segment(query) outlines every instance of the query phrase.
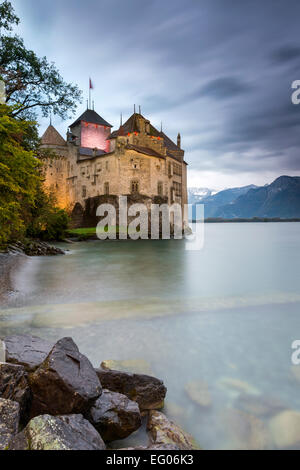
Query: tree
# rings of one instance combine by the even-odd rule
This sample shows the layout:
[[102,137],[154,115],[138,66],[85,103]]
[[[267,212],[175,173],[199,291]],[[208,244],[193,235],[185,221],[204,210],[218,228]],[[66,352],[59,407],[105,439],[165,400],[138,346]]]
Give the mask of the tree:
[[35,123],[19,120],[13,117],[14,108],[4,105],[0,105],[0,247],[5,247],[9,242],[29,236],[50,240],[63,238],[69,222],[67,213],[63,210],[57,208],[54,196],[45,192],[43,185],[43,166],[36,151],[32,150],[31,138],[33,142],[36,130]]
[[[45,57],[39,59],[33,51],[26,49],[24,42],[21,38],[15,35],[6,34],[0,37],[0,77],[5,83],[7,103],[0,106],[0,246],[6,246],[9,242],[26,236],[37,236],[47,240],[62,237],[68,225],[68,217],[65,211],[58,209],[52,196],[46,193],[43,186],[43,167],[42,160],[56,157],[50,152],[39,148],[39,140],[36,122],[32,121],[40,110],[45,117],[51,112],[64,118],[74,111],[81,94],[77,86],[64,81],[53,63],[49,63]],[[11,31],[13,26],[19,22],[10,2],[6,0],[0,4],[0,30]]]
[[22,144],[22,140],[32,123],[21,121],[14,119],[12,115],[13,109],[5,105],[0,105],[0,228],[0,246],[4,246],[10,239],[17,238],[25,232],[24,213],[25,208],[33,206],[35,200],[40,179],[38,168],[40,164],[38,159],[34,157],[33,151],[25,150]]
[[12,6],[10,2],[6,0],[0,5],[0,32],[2,28],[8,31],[12,31],[12,26],[13,24],[17,24],[19,23],[19,19],[15,14]]
[[[19,105],[13,110],[12,115],[19,118],[34,119],[37,115],[37,111],[40,110],[43,116],[48,116],[52,113],[59,116],[64,119],[70,116],[75,111],[77,102],[81,100],[81,92],[76,85],[65,82],[61,76],[54,63],[49,63],[46,57],[39,58],[34,51],[27,49],[22,38],[16,35],[2,35],[1,39],[0,58],[0,73],[6,85],[6,93],[7,103],[12,106]],[[8,31],[12,29],[12,25],[18,23],[19,19],[15,14],[10,1],[5,1],[0,6],[0,12],[1,18],[0,25],[4,30]]]

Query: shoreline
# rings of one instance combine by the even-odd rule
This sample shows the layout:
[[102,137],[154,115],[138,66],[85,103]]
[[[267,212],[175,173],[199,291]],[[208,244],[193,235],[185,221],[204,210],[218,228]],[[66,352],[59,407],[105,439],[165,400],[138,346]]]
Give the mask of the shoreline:
[[[276,218],[237,218],[233,219],[211,218],[206,218],[208,219],[204,219],[204,223],[291,223],[300,222],[299,218],[284,219]],[[193,220],[188,222],[192,223],[195,223],[202,222],[201,220]]]

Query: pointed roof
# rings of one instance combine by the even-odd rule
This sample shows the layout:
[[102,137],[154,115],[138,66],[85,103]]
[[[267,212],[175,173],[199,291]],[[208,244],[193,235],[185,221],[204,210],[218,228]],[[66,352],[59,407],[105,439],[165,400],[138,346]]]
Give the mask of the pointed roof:
[[177,146],[165,133],[161,131],[159,134],[164,140],[165,146],[166,146],[168,150],[179,151],[181,150],[180,147]]
[[90,123],[96,124],[108,127],[114,127],[111,125],[106,121],[97,113],[93,110],[87,109],[72,125],[71,123],[71,128],[83,121]]
[[[119,135],[125,135],[129,133],[138,132],[140,132],[140,130],[137,123],[137,118],[142,118],[146,120],[141,114],[137,113],[133,113],[125,123],[121,126],[120,125],[119,131],[115,131],[110,135],[108,139],[113,139],[117,137]],[[159,133],[150,122],[150,130],[149,135],[155,136],[158,137]],[[125,134],[120,134],[118,133],[120,130],[122,126],[122,133],[124,133]]]
[[41,139],[41,144],[44,145],[50,145],[65,146],[66,142],[56,129],[51,125],[49,125],[49,126],[46,130]]

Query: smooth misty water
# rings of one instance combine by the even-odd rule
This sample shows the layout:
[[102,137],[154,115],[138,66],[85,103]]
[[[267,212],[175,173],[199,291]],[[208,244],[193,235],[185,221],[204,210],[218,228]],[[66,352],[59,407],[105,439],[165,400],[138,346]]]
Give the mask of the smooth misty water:
[[[291,372],[291,342],[300,338],[300,223],[246,223],[241,224],[205,224],[205,248],[199,252],[185,250],[185,241],[118,241],[77,243],[63,246],[71,250],[67,256],[31,258],[24,263],[15,280],[18,292],[0,312],[0,335],[25,332],[53,340],[70,335],[97,367],[103,359],[142,359],[148,362],[153,374],[163,379],[168,387],[166,413],[196,437],[203,448],[261,447],[262,434],[230,410],[237,408],[240,392],[232,379],[243,381],[239,388],[250,394],[266,396],[269,402],[275,398],[280,400],[285,408],[300,409],[300,383],[293,380]],[[196,381],[206,382],[212,398],[212,406],[204,410],[189,398],[185,390],[186,383]],[[141,437],[137,434],[126,442],[141,442]],[[264,419],[267,428],[269,420]],[[274,446],[271,440],[268,447]]]

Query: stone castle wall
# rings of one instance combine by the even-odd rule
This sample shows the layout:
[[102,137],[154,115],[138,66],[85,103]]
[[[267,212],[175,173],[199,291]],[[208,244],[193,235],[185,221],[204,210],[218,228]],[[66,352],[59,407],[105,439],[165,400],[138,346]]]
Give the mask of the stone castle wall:
[[[133,200],[138,199],[151,205],[155,198],[160,198],[170,204],[175,202],[183,205],[187,203],[187,166],[183,159],[184,152],[180,149],[171,152],[175,158],[171,157],[167,152],[162,138],[148,135],[146,131],[150,123],[144,119],[138,119],[140,132],[134,132],[108,140],[110,153],[96,156],[91,148],[91,157],[84,156],[80,150],[82,142],[88,135],[89,126],[76,126],[71,130],[76,141],[66,142],[65,146],[49,146],[60,158],[49,161],[45,173],[45,186],[56,194],[59,206],[68,210],[72,214],[75,226],[85,226],[95,222],[95,204],[99,201],[108,197],[113,197],[113,202],[121,195],[126,195]],[[109,135],[110,130],[106,127],[105,134]],[[95,126],[96,137],[100,135]],[[145,152],[140,150],[145,148]]]

